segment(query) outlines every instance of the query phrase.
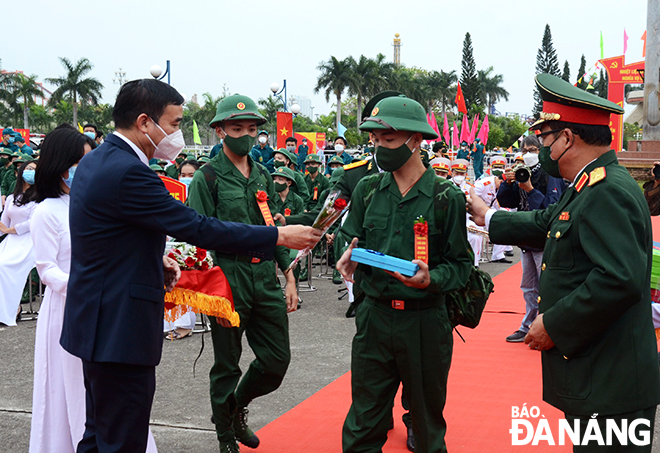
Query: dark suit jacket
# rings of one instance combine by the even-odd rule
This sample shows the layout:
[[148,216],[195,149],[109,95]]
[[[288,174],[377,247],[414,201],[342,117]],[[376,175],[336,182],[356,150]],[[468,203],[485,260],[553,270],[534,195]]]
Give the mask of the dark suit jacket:
[[104,144],[85,156],[79,164],[70,195],[70,223],[72,254],[71,267],[61,340],[61,345],[70,353],[88,361],[121,363],[155,366],[160,361],[163,338],[164,282],[162,258],[165,244],[166,234],[204,248],[271,259],[277,239],[277,228],[238,224],[201,216],[172,197],[156,174],[140,160],[130,146],[119,137],[109,135]]

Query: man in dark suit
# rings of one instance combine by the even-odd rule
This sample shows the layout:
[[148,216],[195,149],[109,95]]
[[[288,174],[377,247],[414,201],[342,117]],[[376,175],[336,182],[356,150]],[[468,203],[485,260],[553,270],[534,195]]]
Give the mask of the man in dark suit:
[[297,249],[314,245],[320,237],[311,228],[250,226],[203,217],[171,197],[158,176],[147,165],[152,157],[170,160],[178,155],[184,145],[179,126],[182,116],[183,97],[173,88],[159,81],[146,79],[129,82],[122,86],[113,110],[116,132],[108,136],[104,144],[81,160],[71,192],[70,217],[72,261],[61,340],[62,347],[82,359],[86,391],[87,418],[85,434],[78,446],[78,452],[140,452],[146,449],[150,411],[155,387],[155,367],[160,361],[163,338],[162,334],[164,281],[172,287],[176,282],[176,264],[164,262],[163,256],[166,234],[204,248],[252,256],[262,259],[272,259],[276,244]]

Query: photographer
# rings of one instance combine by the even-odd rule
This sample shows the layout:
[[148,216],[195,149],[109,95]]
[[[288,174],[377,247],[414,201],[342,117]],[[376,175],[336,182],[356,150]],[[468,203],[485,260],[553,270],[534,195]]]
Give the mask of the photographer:
[[643,186],[645,198],[648,204],[649,209],[652,216],[660,215],[660,162],[654,162],[653,168],[651,174],[653,176],[653,180],[646,182]]
[[[522,145],[522,149],[524,164],[518,164],[511,168],[507,168],[504,173],[505,183],[501,184],[498,191],[497,199],[501,207],[510,208],[515,208],[519,211],[531,211],[544,208],[558,201],[566,186],[563,179],[549,176],[541,167],[539,160],[540,142],[536,136],[531,135],[524,138]],[[538,296],[543,250],[539,249],[521,248],[521,258],[523,274],[521,280],[521,288],[526,304],[526,312],[519,329],[511,335],[506,338],[506,342],[522,342],[538,313]]]

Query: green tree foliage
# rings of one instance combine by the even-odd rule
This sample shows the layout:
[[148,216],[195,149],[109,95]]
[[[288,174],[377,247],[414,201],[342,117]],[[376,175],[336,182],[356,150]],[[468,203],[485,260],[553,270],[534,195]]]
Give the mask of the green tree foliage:
[[350,85],[353,78],[351,70],[357,65],[352,57],[348,57],[343,60],[339,60],[332,55],[327,62],[322,62],[316,67],[320,72],[314,92],[318,93],[324,89],[326,101],[329,102],[331,94],[335,96],[337,104],[336,126],[338,130],[341,119],[341,100],[343,93]]
[[283,104],[281,100],[274,96],[270,96],[266,98],[258,100],[258,104],[261,108],[259,110],[261,114],[265,117],[267,121],[262,127],[270,133],[268,134],[272,134],[272,137],[276,137],[276,131],[277,123],[276,119],[278,111],[283,108]]
[[584,55],[584,53],[581,57],[581,60],[580,65],[576,79],[577,87],[585,91],[588,85],[588,80],[584,80],[583,76],[586,72],[586,59]]
[[[29,127],[29,107],[35,103],[34,101],[37,96],[42,96],[43,94],[41,87],[36,83],[36,75],[27,76],[21,73],[17,73],[12,77],[13,81],[12,86],[13,104],[17,105],[22,110],[23,116],[23,128],[28,129]],[[22,101],[19,106],[19,100]]]
[[[552,42],[552,37],[550,27],[547,23],[546,25],[541,46],[538,51],[537,55],[536,70],[536,74],[545,73],[560,77],[561,75],[558,64],[557,55]],[[534,91],[534,97],[535,103],[533,113],[537,118],[543,107],[542,98],[535,84]]]
[[507,148],[513,144],[519,137],[525,133],[529,126],[521,120],[512,118],[489,116],[489,129],[488,148],[497,147]]
[[567,82],[571,83],[570,82],[570,69],[569,64],[567,60],[565,60],[564,67],[561,78]]
[[606,73],[601,68],[598,78],[594,84],[594,93],[603,98],[607,99],[608,95],[608,82]]
[[641,139],[642,135],[642,127],[637,123],[631,124],[624,121],[623,144],[623,150],[629,150],[628,142],[631,140],[636,140]]
[[471,37],[469,33],[466,33],[463,45],[463,51],[461,65],[462,70],[460,80],[461,87],[466,101],[466,105],[471,106],[472,104],[481,105],[482,93],[482,89],[479,83],[473,52]]
[[501,86],[503,81],[503,76],[498,74],[492,74],[494,70],[492,66],[484,70],[478,70],[478,81],[481,88],[481,95],[480,104],[487,106],[487,112],[490,114],[493,110],[493,106],[502,99],[508,101],[509,92]]
[[85,78],[85,75],[93,69],[92,63],[86,58],[82,58],[74,64],[65,57],[58,58],[66,71],[65,77],[51,78],[47,78],[46,81],[58,87],[53,93],[50,100],[50,105],[53,107],[57,106],[60,101],[64,100],[68,102],[72,105],[72,111],[73,125],[76,126],[78,121],[78,112],[79,102],[87,104],[97,105],[100,98],[103,85],[97,79],[90,77]]

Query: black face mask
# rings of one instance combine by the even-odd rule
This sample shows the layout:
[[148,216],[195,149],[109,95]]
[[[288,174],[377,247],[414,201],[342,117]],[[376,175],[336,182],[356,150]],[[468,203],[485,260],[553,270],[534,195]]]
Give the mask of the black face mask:
[[552,150],[551,149],[552,145],[561,137],[557,137],[549,146],[541,146],[539,154],[539,160],[541,167],[549,175],[556,178],[562,178],[560,171],[558,163],[559,161],[566,153],[571,147],[572,145],[567,148],[559,157],[557,160],[553,160],[551,157]]
[[396,148],[388,148],[381,146],[377,146],[375,158],[378,166],[385,171],[393,172],[401,168],[410,158],[413,154],[414,150],[411,150],[407,145],[412,135],[405,143]]

